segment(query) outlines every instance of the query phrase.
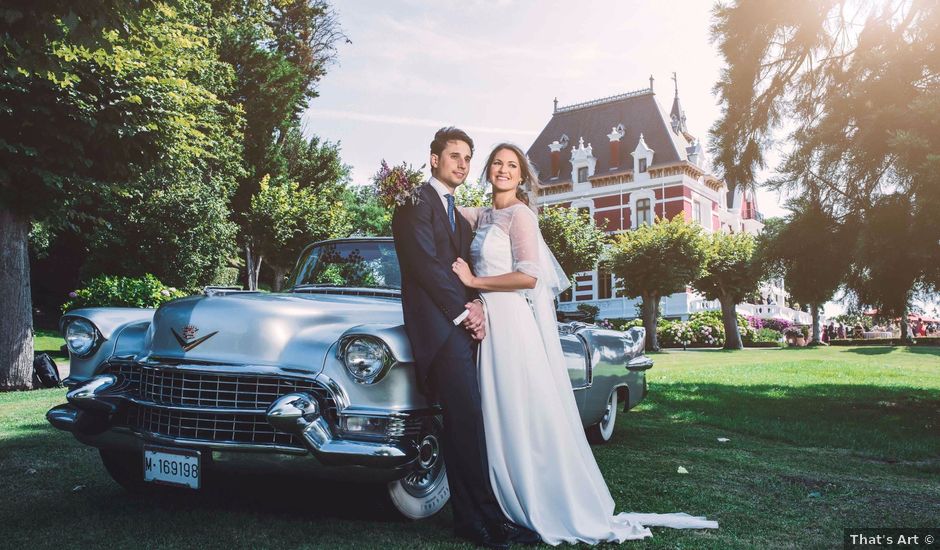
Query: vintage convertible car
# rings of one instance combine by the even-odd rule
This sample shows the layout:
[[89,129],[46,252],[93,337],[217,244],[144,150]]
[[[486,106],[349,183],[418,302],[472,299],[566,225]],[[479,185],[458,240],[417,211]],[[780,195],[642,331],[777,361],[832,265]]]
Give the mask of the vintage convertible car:
[[[54,427],[71,432],[80,442],[98,448],[105,468],[118,483],[133,491],[164,483],[198,489],[215,470],[297,473],[387,483],[389,499],[399,513],[414,519],[430,516],[442,508],[450,496],[441,451],[439,409],[416,390],[410,345],[402,326],[399,267],[393,243],[389,238],[352,238],[315,243],[302,252],[286,293],[266,293],[207,287],[203,295],[170,301],[158,309],[94,308],[69,311],[60,322],[70,353],[67,403],[51,408],[46,417]],[[618,403],[628,410],[646,397],[645,372],[653,362],[643,355],[644,333],[640,327],[625,333],[580,323],[558,324],[582,421],[592,442],[605,442],[612,437]]]

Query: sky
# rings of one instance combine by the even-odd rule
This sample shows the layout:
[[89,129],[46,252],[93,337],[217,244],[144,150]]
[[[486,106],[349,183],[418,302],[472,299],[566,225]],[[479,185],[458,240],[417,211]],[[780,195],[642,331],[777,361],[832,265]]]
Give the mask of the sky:
[[[378,169],[382,158],[395,165],[405,161],[417,168],[428,162],[428,146],[437,128],[453,124],[467,131],[476,142],[476,158],[481,160],[498,141],[512,141],[527,149],[551,118],[554,97],[562,106],[648,87],[651,74],[658,100],[668,113],[674,94],[673,71],[677,74],[679,94],[691,133],[703,140],[720,113],[712,88],[723,64],[709,37],[712,1],[704,0],[617,1],[495,0],[333,0],[341,25],[351,43],[338,45],[338,62],[330,67],[303,117],[304,131],[341,144],[341,159],[352,167],[353,183],[364,184]],[[768,217],[786,214],[776,193],[758,191],[759,209]],[[480,173],[482,160],[470,165],[473,179]]]

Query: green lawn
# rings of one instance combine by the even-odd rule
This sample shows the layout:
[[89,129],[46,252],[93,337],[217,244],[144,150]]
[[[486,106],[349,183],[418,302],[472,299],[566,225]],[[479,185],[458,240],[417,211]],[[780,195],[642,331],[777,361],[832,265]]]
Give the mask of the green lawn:
[[67,363],[69,358],[67,353],[61,352],[61,346],[65,344],[65,341],[57,331],[43,330],[37,330],[35,334],[34,343],[34,349],[38,352],[47,352],[57,364]]
[[[719,520],[720,530],[682,531],[654,528],[654,538],[629,546],[664,548],[789,548],[841,547],[843,527],[936,527],[940,512],[940,348],[864,348],[675,351],[653,355],[657,364],[650,372],[650,396],[638,409],[619,415],[614,442],[594,450],[620,511],[653,512],[683,511]],[[470,548],[451,536],[449,510],[432,519],[415,523],[383,519],[374,489],[322,483],[300,484],[253,478],[251,491],[233,490],[211,496],[190,494],[180,498],[145,498],[126,495],[104,473],[94,452],[48,426],[42,416],[49,407],[63,401],[63,390],[44,390],[27,393],[0,394],[0,467],[4,473],[4,498],[0,500],[0,539],[6,547],[91,547],[324,548]],[[680,465],[690,473],[677,474]]]

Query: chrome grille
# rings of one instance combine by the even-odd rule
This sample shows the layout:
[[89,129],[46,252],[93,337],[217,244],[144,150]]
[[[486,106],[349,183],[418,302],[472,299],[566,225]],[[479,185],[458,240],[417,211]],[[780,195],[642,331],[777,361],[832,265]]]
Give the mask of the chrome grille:
[[130,428],[179,439],[232,443],[268,444],[289,447],[303,448],[302,443],[292,434],[276,431],[260,414],[224,414],[196,411],[181,410],[141,405],[133,405],[126,410],[124,424]]
[[[105,367],[102,372],[122,375],[130,385],[130,393],[144,403],[132,403],[123,412],[117,423],[137,430],[174,438],[212,442],[269,445],[303,448],[302,443],[291,434],[276,431],[267,421],[263,413],[274,400],[285,394],[301,391],[312,395],[319,401],[321,413],[332,426],[336,424],[336,404],[328,390],[316,382],[304,379],[249,374],[218,373],[159,366],[146,366],[125,362],[114,362]],[[210,409],[230,409],[224,413]]]
[[222,408],[261,411],[266,409],[274,400],[283,395],[300,391],[309,393],[317,397],[325,414],[335,415],[335,403],[327,390],[319,384],[310,380],[250,374],[217,373],[161,367],[142,366],[134,364],[113,364],[104,371],[124,375],[132,385],[132,390],[140,399],[160,405],[200,408]]

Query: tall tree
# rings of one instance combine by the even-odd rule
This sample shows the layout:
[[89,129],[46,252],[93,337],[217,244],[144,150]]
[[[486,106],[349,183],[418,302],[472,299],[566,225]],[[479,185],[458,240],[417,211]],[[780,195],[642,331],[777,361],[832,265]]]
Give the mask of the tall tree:
[[31,384],[32,350],[28,263],[26,253],[27,233],[32,220],[69,223],[88,218],[84,206],[127,191],[128,184],[146,167],[181,150],[191,153],[183,158],[214,157],[212,135],[227,131],[219,128],[222,103],[214,92],[186,78],[203,73],[214,61],[206,38],[192,22],[209,13],[206,4],[197,0],[179,1],[172,7],[161,3],[112,1],[89,3],[58,1],[36,4],[28,2],[5,3],[0,14],[2,72],[0,76],[0,246],[0,303],[8,316],[0,328],[0,389],[25,388]]
[[687,221],[681,214],[671,220],[657,219],[654,224],[643,226],[616,236],[607,262],[609,269],[618,279],[620,295],[642,299],[642,309],[643,323],[646,330],[646,350],[658,352],[657,323],[661,298],[683,290],[701,276],[706,254],[707,243],[702,234],[701,225]]
[[728,234],[717,232],[708,237],[703,272],[693,283],[694,288],[710,300],[718,299],[721,305],[722,317],[726,337],[724,349],[742,349],[743,345],[738,327],[736,306],[756,291],[763,274],[755,252],[755,238],[746,233]]
[[854,228],[846,226],[838,221],[829,210],[817,200],[807,199],[791,203],[792,213],[780,224],[768,225],[761,237],[761,262],[766,270],[785,279],[790,297],[802,304],[808,304],[813,318],[812,342],[820,343],[819,310],[831,298],[846,279],[852,254]]
[[[234,0],[224,0],[217,3],[217,15],[226,22],[227,31],[223,38],[222,57],[235,68],[237,85],[229,99],[243,108],[246,120],[244,147],[244,162],[248,172],[240,181],[232,201],[233,219],[241,224],[246,220],[245,216],[264,176],[269,175],[274,181],[287,175],[287,162],[283,155],[293,149],[284,146],[287,138],[298,128],[300,116],[310,100],[317,96],[317,84],[337,55],[336,44],[345,38],[335,13],[325,0],[262,0],[247,3]],[[249,274],[259,272],[258,258],[263,257],[250,249],[255,239],[246,233],[249,227],[242,225],[245,250],[250,287],[254,279]],[[299,177],[291,180],[303,184]]]
[[[758,0],[737,0],[716,6],[712,33],[727,64],[716,87],[724,112],[711,131],[716,168],[731,185],[745,185],[764,164],[764,152],[776,136],[789,145],[777,175],[769,184],[815,197],[840,220],[851,223],[866,219],[885,197],[899,193],[910,198],[908,213],[900,218],[923,243],[930,243],[905,265],[895,267],[912,273],[911,284],[937,287],[940,261],[940,224],[933,222],[940,213],[940,131],[940,64],[936,53],[940,47],[940,4],[930,0],[891,0],[884,2],[856,2],[848,0],[799,0],[769,3]],[[885,280],[855,291],[873,303],[883,303],[887,315],[900,315],[904,306],[891,296],[906,295],[912,288],[892,288],[909,281]],[[877,254],[860,252],[875,240],[861,239],[856,244],[853,272],[876,273]]]

